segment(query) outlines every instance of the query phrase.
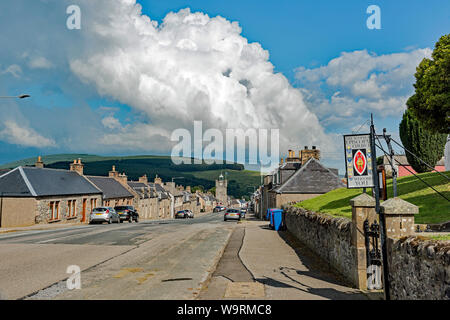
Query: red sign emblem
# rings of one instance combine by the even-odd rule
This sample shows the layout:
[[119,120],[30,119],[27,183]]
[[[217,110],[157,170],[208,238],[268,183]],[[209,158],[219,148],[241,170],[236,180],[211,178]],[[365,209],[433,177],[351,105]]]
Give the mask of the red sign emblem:
[[353,164],[356,171],[359,175],[363,175],[366,169],[367,163],[366,157],[363,152],[360,151],[362,150],[358,150],[355,154],[353,160]]

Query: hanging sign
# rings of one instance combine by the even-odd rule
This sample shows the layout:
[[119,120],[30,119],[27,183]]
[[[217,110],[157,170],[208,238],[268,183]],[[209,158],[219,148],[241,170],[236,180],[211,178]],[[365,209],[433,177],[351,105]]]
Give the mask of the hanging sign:
[[347,188],[372,188],[374,187],[372,171],[372,158],[371,151],[370,134],[360,134],[358,135],[344,135],[345,156],[346,164]]

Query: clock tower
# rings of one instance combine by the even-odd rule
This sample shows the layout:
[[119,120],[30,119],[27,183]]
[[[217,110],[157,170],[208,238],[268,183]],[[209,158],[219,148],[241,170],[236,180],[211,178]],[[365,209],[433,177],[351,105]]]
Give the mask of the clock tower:
[[226,205],[228,204],[227,187],[227,181],[224,177],[222,173],[217,181],[216,179],[216,197],[218,200],[222,205]]

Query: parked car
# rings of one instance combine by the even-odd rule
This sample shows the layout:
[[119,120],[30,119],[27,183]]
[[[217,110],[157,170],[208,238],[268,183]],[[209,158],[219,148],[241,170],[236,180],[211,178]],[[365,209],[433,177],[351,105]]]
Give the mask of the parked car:
[[231,220],[236,220],[240,221],[241,219],[241,214],[239,209],[234,209],[230,208],[232,209],[227,209],[224,214],[224,221]]
[[111,207],[98,207],[93,209],[89,217],[89,224],[97,223],[98,222],[102,223],[103,222],[108,222],[109,225],[113,222],[120,223],[120,218],[116,211]]
[[188,218],[194,218],[194,213],[189,209],[188,209],[184,211],[188,214]]
[[123,221],[127,221],[130,223],[134,220],[137,224],[139,221],[139,215],[138,213],[133,206],[118,206],[114,207],[115,211],[119,214],[121,224]]
[[184,219],[189,218],[189,214],[184,210],[179,210],[181,211],[177,211],[177,213],[175,215],[175,219],[179,219],[180,218]]
[[221,212],[223,207],[221,206],[216,206],[213,210],[213,212]]
[[241,217],[244,218],[245,218],[245,217],[247,210],[243,208],[240,209]]

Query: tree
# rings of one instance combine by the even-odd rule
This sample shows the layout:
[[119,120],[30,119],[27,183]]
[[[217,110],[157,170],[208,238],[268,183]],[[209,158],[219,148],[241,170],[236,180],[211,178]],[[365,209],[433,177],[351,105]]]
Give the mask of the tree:
[[216,193],[216,187],[213,187],[209,189],[208,192],[212,193],[215,197]]
[[[446,134],[434,133],[424,127],[408,109],[404,114],[399,129],[400,133],[400,137],[404,147],[416,155],[426,163],[432,167],[442,158],[446,141]],[[431,168],[427,167],[425,164],[409,153],[405,151],[408,162],[416,172],[421,173],[431,171]]]
[[416,80],[415,86],[415,94],[408,99],[407,104],[408,108],[421,123],[425,127],[434,132],[446,133],[450,133],[450,33],[441,37],[436,44],[432,55],[432,59],[424,58],[417,68],[415,76]]
[[198,190],[202,193],[204,192],[204,187],[200,185],[196,185],[198,186],[195,186],[191,188],[191,192],[194,193]]

